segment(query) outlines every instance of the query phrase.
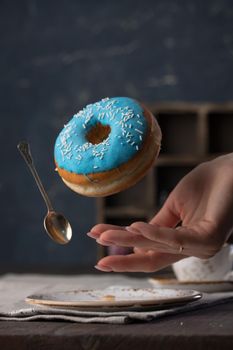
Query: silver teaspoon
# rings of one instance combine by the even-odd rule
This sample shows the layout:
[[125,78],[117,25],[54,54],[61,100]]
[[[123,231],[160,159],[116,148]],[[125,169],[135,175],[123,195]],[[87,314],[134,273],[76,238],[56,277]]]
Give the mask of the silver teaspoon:
[[71,239],[72,235],[72,229],[70,224],[66,218],[62,214],[55,212],[53,208],[49,198],[43,186],[39,176],[34,165],[30,150],[29,144],[24,141],[19,143],[17,147],[23,157],[31,172],[34,178],[42,196],[46,204],[48,212],[44,219],[44,226],[47,233],[55,242],[60,244],[64,244],[68,243]]

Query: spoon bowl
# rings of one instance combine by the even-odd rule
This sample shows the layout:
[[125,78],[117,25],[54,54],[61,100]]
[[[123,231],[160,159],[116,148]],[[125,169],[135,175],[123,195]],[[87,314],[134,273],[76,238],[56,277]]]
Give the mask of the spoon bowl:
[[71,239],[72,235],[72,231],[70,223],[67,220],[63,215],[54,211],[49,211],[44,220],[44,227],[49,236],[58,243],[60,244],[64,244],[68,243]]

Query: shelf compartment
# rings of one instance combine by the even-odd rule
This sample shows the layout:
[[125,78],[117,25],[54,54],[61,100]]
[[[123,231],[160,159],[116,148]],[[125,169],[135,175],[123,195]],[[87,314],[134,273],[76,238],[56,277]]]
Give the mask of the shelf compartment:
[[105,202],[105,207],[109,209],[118,207],[116,208],[121,207],[121,208],[127,206],[127,211],[131,207],[137,207],[138,209],[143,208],[147,206],[149,197],[149,192],[148,194],[146,193],[147,183],[148,179],[145,177],[135,185],[128,189],[122,192],[106,197]]
[[231,111],[220,111],[212,112],[208,114],[209,137],[208,149],[209,153],[228,153],[233,151],[233,139],[232,135],[233,129],[233,110]]
[[162,131],[162,141],[161,154],[178,154],[183,155],[192,154],[198,154],[198,117],[196,113],[187,111],[173,112],[167,112],[159,112],[156,116]]
[[159,209],[162,205],[163,205],[169,194],[175,187],[182,178],[193,169],[193,166],[165,166],[167,167],[162,167],[158,168],[155,175],[156,179],[155,178],[157,185],[157,205]]
[[109,224],[123,226],[123,227],[131,225],[134,222],[138,221],[142,221],[146,222],[147,220],[146,216],[137,217],[137,216],[128,217],[122,216],[118,216],[120,217],[110,218],[106,218],[106,220],[105,222]]

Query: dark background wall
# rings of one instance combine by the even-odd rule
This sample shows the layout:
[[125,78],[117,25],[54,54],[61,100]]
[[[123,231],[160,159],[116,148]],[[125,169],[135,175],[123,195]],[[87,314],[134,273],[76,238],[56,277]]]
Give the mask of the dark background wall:
[[[1,163],[0,180],[1,216],[0,271],[10,271],[24,269],[45,269],[52,270],[77,269],[81,266],[92,266],[96,259],[96,246],[85,234],[96,221],[96,200],[79,196],[67,189],[54,171],[53,156],[53,145],[58,132],[73,113],[86,104],[107,96],[129,96],[145,101],[227,101],[233,99],[233,2],[229,0],[152,0],[148,1],[124,0],[120,1],[42,0],[0,0],[0,155]],[[56,246],[44,233],[42,224],[45,208],[33,181],[16,148],[17,142],[22,139],[29,139],[37,167],[56,209],[66,214],[72,224],[74,233],[72,243],[64,247]]]

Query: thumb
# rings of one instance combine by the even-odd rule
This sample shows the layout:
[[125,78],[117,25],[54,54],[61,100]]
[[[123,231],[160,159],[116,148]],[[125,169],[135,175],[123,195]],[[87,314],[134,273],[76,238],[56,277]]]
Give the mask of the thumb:
[[150,222],[150,224],[155,225],[166,227],[175,227],[180,221],[180,217],[179,213],[175,210],[175,206],[172,200],[171,201],[171,197],[168,197],[168,198],[161,209],[159,211]]

